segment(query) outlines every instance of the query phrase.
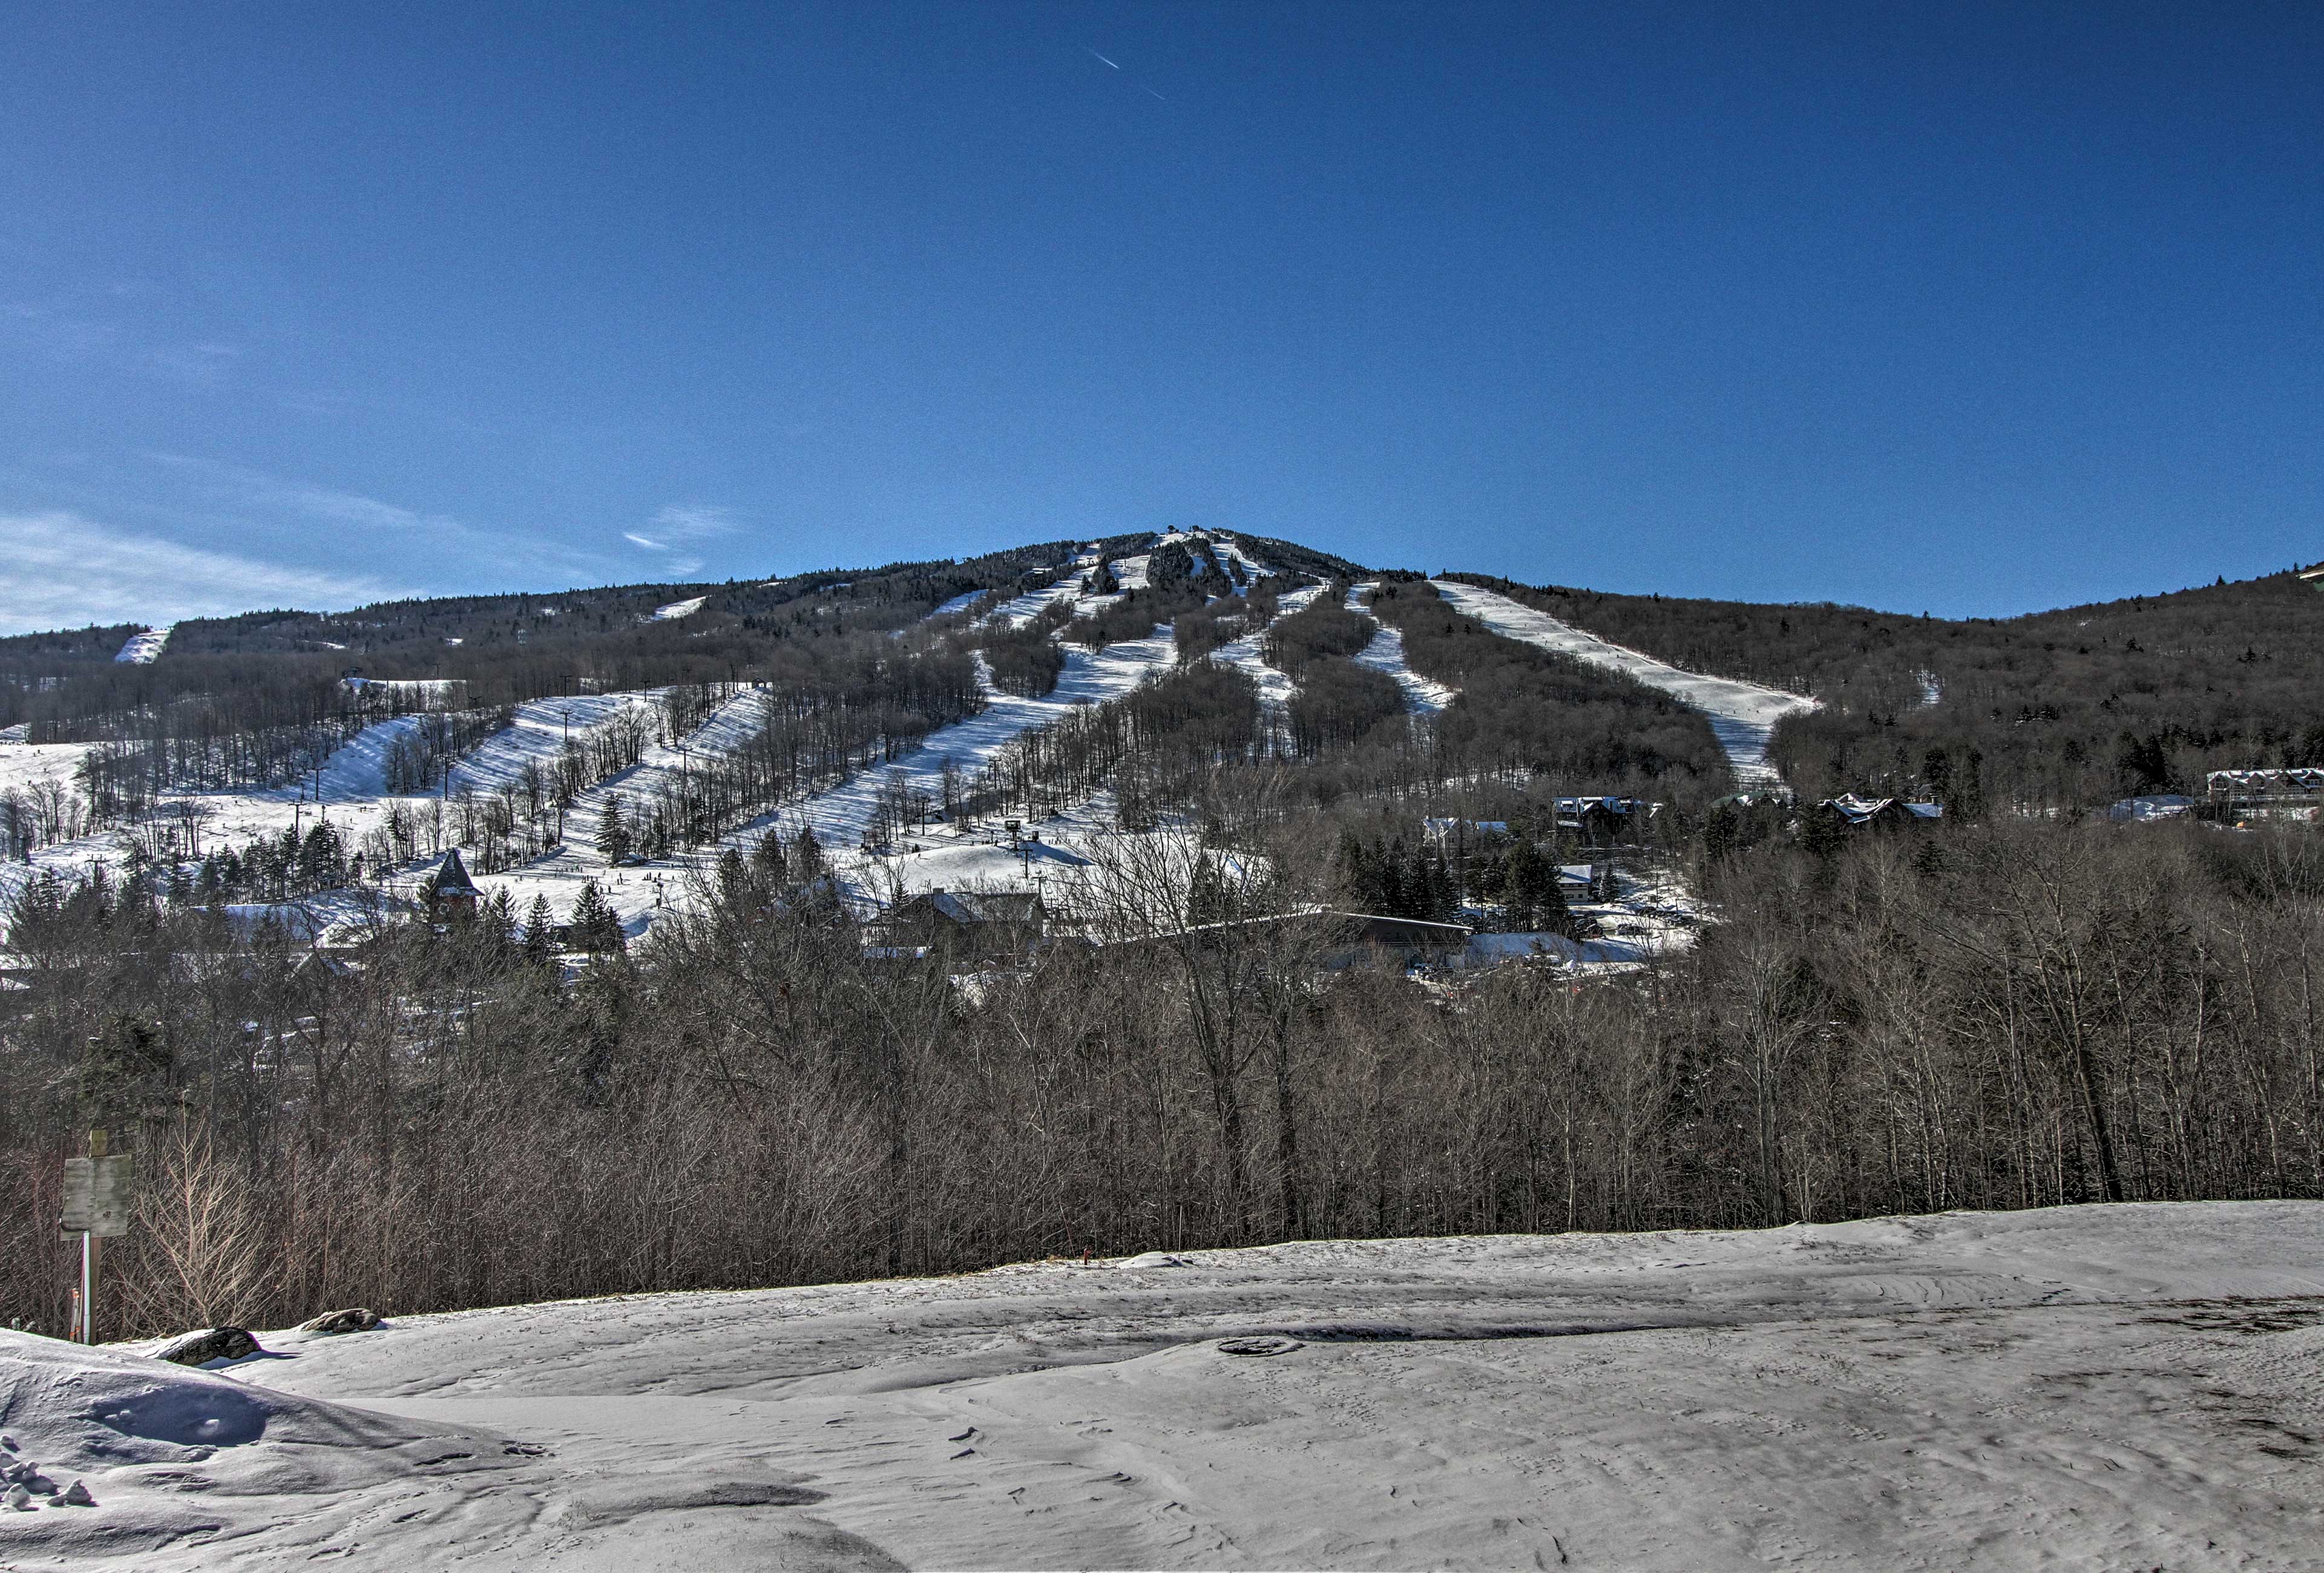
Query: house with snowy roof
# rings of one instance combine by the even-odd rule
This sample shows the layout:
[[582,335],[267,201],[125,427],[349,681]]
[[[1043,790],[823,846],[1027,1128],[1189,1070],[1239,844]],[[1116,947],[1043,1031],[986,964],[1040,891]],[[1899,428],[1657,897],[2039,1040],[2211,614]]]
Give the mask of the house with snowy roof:
[[867,929],[866,943],[889,951],[935,950],[952,957],[999,958],[1028,955],[1047,933],[1048,913],[1039,893],[1031,892],[958,892],[936,889],[899,901]]
[[1848,832],[1918,828],[1940,820],[1944,813],[1941,805],[1925,802],[1910,802],[1899,798],[1866,799],[1851,793],[1819,802],[1812,812],[1831,817]]

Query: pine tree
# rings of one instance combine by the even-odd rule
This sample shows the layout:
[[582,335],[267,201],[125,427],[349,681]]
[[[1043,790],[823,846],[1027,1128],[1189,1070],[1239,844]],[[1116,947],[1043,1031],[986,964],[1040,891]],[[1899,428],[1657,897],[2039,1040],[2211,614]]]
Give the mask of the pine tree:
[[529,964],[545,969],[554,965],[558,954],[552,910],[545,894],[537,894],[528,911],[522,948],[523,957]]
[[721,898],[730,905],[739,901],[745,893],[749,878],[748,867],[739,851],[730,846],[721,853],[716,865],[716,877]]
[[516,922],[512,897],[504,886],[480,906],[473,940],[480,950],[496,961],[504,960],[514,948]]
[[1337,856],[1345,898],[1353,910],[1362,912],[1379,911],[1378,868],[1370,850],[1363,840],[1351,829],[1342,828]]
[[297,877],[302,891],[309,892],[335,888],[344,883],[344,850],[336,828],[326,819],[318,821],[299,847],[297,857]]
[[576,946],[594,955],[615,953],[625,949],[625,940],[617,914],[603,894],[595,880],[586,881],[576,899],[567,923]]
[[629,860],[632,848],[631,831],[626,822],[624,802],[619,793],[611,796],[602,815],[595,840],[595,848],[610,865],[617,865]]
[[794,844],[791,872],[794,878],[799,884],[810,883],[825,873],[825,862],[821,849],[810,826],[802,825]]
[[761,836],[753,855],[753,861],[761,874],[771,886],[780,887],[786,880],[786,861],[781,837],[777,830],[770,828]]

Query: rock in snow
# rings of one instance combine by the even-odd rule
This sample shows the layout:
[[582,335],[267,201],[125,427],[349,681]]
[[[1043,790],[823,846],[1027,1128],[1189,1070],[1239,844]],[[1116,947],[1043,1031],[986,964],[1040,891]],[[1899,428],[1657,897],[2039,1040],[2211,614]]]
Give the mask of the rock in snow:
[[318,1335],[335,1335],[374,1330],[382,1325],[382,1320],[376,1313],[366,1308],[354,1308],[325,1313],[300,1325],[299,1331]]
[[268,1338],[283,1355],[216,1374],[0,1332],[0,1418],[47,1471],[88,1481],[94,1507],[0,1515],[0,1565],[29,1568],[662,1568],[1587,1567],[1683,1570],[1759,1568],[2280,1568],[2315,1566],[2324,1517],[2324,1203],[2130,1205],[1880,1219],[1757,1231],[1321,1242],[1195,1253],[1169,1272],[1091,1272],[1054,1262],[943,1279],[749,1292],[650,1295],[401,1319],[365,1338]]
[[180,1365],[199,1366],[214,1360],[242,1360],[258,1349],[258,1341],[249,1331],[237,1328],[223,1327],[180,1335],[152,1352],[154,1358]]

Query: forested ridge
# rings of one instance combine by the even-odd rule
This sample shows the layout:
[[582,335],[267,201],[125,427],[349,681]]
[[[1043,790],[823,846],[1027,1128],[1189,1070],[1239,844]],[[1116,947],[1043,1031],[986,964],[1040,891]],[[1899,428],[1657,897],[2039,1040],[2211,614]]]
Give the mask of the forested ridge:
[[1615,595],[1456,573],[1447,577],[1499,591],[1579,627],[1688,670],[1740,678],[1819,699],[1821,708],[1784,721],[1775,740],[1777,762],[1794,788],[1820,796],[1849,790],[1930,794],[1976,776],[1987,795],[2028,808],[2091,807],[2139,792],[2200,792],[2208,770],[2324,763],[2324,721],[2315,699],[2324,685],[2324,598],[2290,570],[2259,578],[2006,619],[1939,620],[1828,605],[1768,605]]

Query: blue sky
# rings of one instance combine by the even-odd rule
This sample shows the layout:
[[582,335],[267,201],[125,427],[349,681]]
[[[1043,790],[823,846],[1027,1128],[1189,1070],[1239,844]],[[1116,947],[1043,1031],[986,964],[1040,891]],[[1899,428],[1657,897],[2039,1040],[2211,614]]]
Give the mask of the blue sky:
[[581,583],[761,575],[1150,527],[1212,525],[1288,535],[1369,562],[1630,589],[1994,615],[2266,571],[2324,555],[2324,12],[2311,6],[1500,5],[878,5],[23,6],[13,10],[0,85],[0,630]]

